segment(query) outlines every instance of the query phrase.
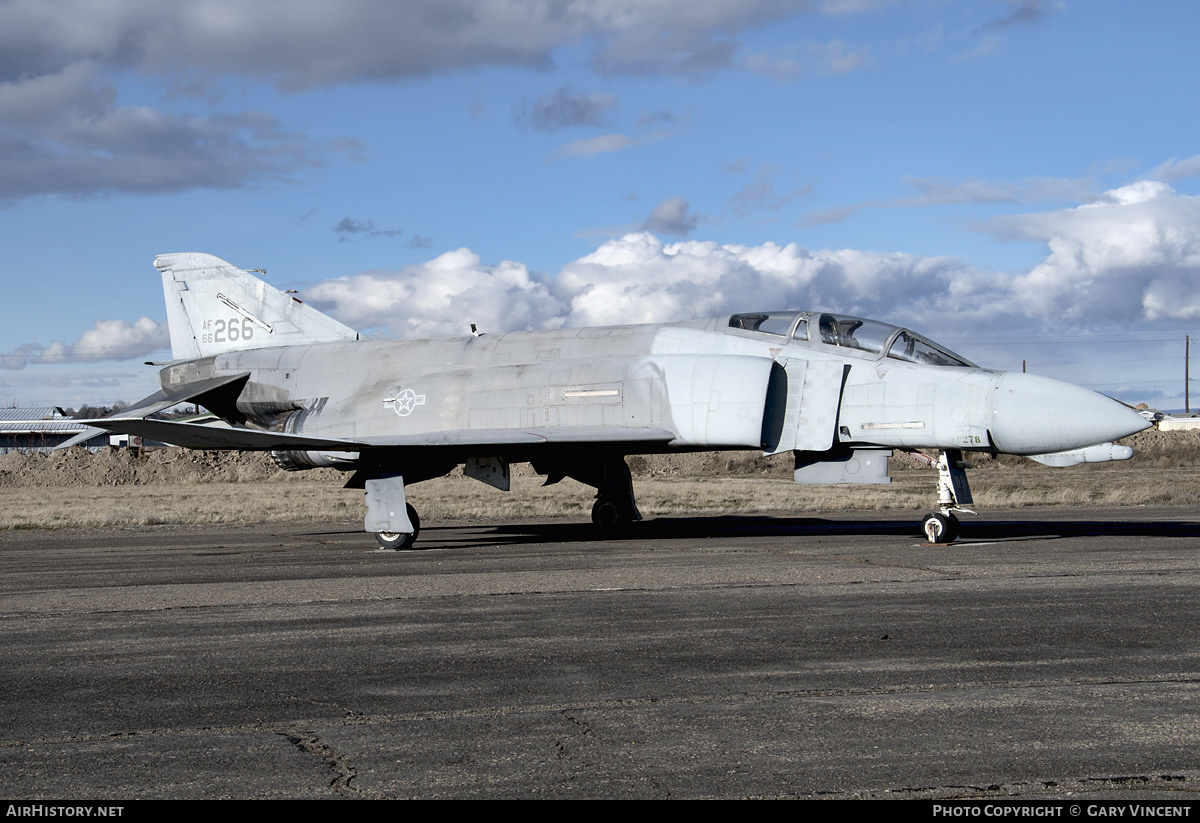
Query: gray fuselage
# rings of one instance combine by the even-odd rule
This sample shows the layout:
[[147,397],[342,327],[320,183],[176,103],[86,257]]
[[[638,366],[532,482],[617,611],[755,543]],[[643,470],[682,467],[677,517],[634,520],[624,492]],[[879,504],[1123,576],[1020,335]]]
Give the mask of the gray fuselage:
[[349,341],[235,351],[165,368],[162,385],[249,371],[249,381],[237,400],[237,409],[258,425],[316,437],[357,440],[448,431],[538,429],[664,429],[676,435],[665,448],[827,451],[835,442],[852,447],[958,449],[1038,455],[1105,442],[1128,433],[1133,412],[1094,392],[1046,378],[982,369],[968,364],[934,365],[908,360],[897,347],[914,335],[896,327],[873,323],[878,340],[862,342],[847,334],[823,340],[817,334],[818,320],[834,316],[791,312],[770,315],[786,322],[774,332],[737,327],[741,315],[677,323],[552,330],[399,341]]

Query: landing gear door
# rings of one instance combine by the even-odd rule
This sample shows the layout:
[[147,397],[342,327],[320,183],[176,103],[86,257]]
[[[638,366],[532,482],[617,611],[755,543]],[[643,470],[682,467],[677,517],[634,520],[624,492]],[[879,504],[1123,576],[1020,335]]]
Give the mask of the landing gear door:
[[770,401],[764,417],[764,453],[770,455],[790,450],[824,452],[832,448],[835,436],[846,365],[835,361],[807,361],[795,359],[780,360],[787,386],[779,386],[783,382],[773,377],[771,384],[774,403]]

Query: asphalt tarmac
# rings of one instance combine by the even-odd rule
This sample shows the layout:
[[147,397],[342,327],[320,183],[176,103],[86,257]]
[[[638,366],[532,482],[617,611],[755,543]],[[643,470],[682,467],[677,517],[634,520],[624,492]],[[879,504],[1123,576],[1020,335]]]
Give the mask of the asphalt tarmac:
[[913,516],[660,518],[621,539],[595,543],[583,524],[426,525],[418,551],[384,553],[351,523],[88,531],[11,531],[0,535],[0,796],[12,799],[257,798],[809,798],[1105,797],[1192,800],[1200,783],[1200,510],[1024,510],[972,518],[955,546],[924,545]]

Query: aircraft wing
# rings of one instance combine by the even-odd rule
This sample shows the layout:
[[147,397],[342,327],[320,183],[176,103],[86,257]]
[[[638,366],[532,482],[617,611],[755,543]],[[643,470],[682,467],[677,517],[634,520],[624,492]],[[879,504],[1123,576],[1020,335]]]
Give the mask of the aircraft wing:
[[666,444],[678,437],[668,430],[653,428],[615,427],[580,427],[576,428],[556,427],[550,428],[507,429],[471,429],[385,437],[370,437],[361,439],[365,447],[372,448],[415,446],[475,446],[540,444],[657,442]]
[[586,443],[649,442],[668,443],[676,439],[676,435],[668,430],[649,428],[590,428],[473,429],[366,438],[355,440],[317,437],[246,428],[131,418],[124,416],[82,421],[90,426],[190,448],[218,450],[284,450],[288,449],[358,451],[387,448],[452,446],[458,447]]

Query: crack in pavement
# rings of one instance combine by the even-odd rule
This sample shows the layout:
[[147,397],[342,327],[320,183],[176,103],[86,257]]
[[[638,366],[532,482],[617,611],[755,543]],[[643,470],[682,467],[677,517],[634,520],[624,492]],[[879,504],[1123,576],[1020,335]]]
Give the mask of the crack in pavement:
[[321,742],[320,738],[316,735],[295,730],[278,729],[274,731],[303,752],[315,755],[323,759],[335,775],[329,787],[340,795],[349,798],[364,798],[369,796],[361,792],[352,784],[357,776],[357,772],[351,763],[348,755],[338,753],[327,745]]
[[592,731],[589,725],[573,716],[570,709],[565,709],[560,711],[560,715],[579,729],[581,730],[576,734],[560,737],[555,740],[556,753],[559,760],[567,760],[570,756],[568,750],[567,744],[572,738],[579,737],[587,737],[591,735]]

